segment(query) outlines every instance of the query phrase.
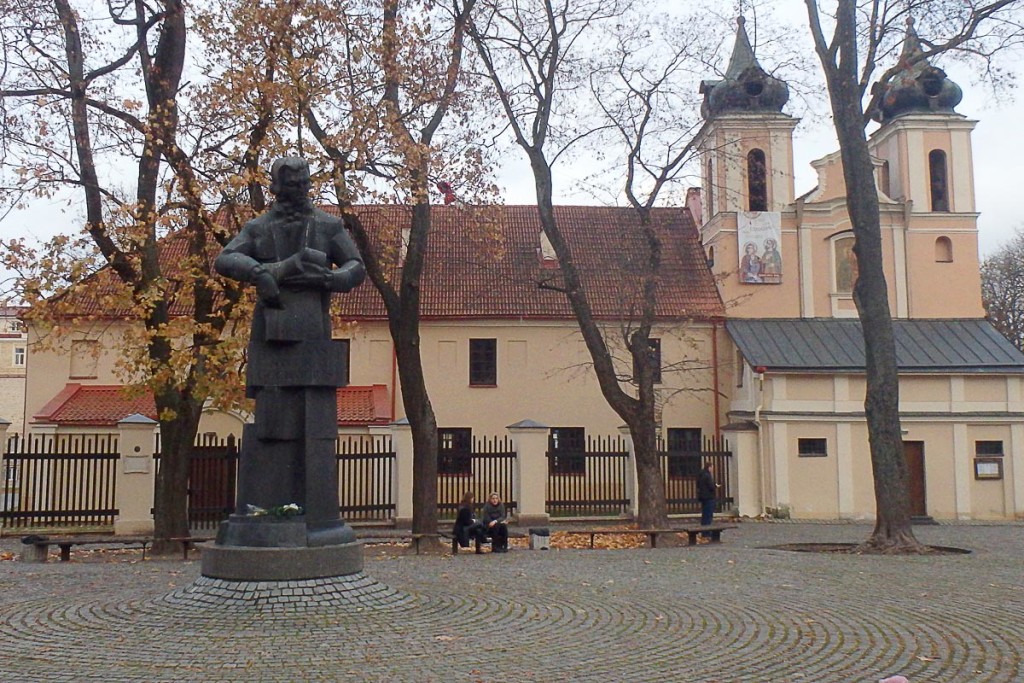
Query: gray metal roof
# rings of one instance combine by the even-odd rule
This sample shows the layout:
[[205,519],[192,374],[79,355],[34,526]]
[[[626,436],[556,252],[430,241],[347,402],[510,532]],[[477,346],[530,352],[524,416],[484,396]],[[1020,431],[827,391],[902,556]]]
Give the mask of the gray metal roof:
[[[865,360],[863,338],[859,319],[734,319],[726,322],[726,328],[750,366],[779,371],[863,371]],[[985,319],[954,319],[950,320],[893,320],[898,367],[902,372],[975,372],[1024,373],[1024,356]]]

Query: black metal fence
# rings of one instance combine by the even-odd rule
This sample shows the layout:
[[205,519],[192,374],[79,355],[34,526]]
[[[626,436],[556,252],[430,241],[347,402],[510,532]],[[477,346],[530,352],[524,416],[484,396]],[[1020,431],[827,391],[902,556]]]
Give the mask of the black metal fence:
[[546,508],[549,515],[558,517],[619,516],[627,514],[629,509],[628,470],[630,463],[627,442],[621,437],[588,438],[584,450],[570,451],[564,449],[548,451],[548,472],[546,498]]
[[437,487],[438,515],[442,518],[451,519],[455,517],[462,497],[468,491],[472,491],[478,506],[485,502],[491,492],[498,492],[508,514],[512,514],[518,505],[513,494],[513,482],[516,454],[511,439],[507,437],[478,438],[474,436],[469,450],[447,450],[439,456],[439,460],[443,457],[448,462],[464,463],[458,468],[439,468]]
[[390,436],[344,436],[337,440],[337,457],[339,469],[340,495],[340,514],[347,521],[386,521],[394,518],[396,507],[396,498],[394,488],[394,469],[396,457]]
[[715,481],[720,485],[716,502],[716,511],[721,512],[733,506],[734,502],[729,465],[731,454],[727,441],[723,438],[705,437],[699,450],[663,450],[659,452],[666,497],[668,514],[700,514],[701,506],[697,498],[696,481],[705,461],[713,463]]
[[115,474],[119,458],[117,434],[15,435],[9,437],[3,463],[2,497],[0,501],[0,523],[6,528],[85,526],[90,527],[111,527],[118,512],[115,500]]

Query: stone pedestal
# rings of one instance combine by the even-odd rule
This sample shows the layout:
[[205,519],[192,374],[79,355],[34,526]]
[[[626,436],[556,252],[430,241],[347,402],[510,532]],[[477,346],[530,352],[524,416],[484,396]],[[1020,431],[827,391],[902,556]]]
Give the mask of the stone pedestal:
[[350,543],[317,547],[263,547],[229,546],[212,543],[201,544],[202,575],[207,577],[235,581],[292,581],[345,576],[361,572],[363,568],[363,549],[360,541]]

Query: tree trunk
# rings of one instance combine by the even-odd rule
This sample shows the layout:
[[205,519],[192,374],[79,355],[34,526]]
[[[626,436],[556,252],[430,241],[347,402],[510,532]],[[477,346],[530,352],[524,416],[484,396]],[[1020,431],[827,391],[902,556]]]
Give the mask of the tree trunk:
[[[561,234],[554,216],[550,167],[540,152],[535,151],[530,155],[534,174],[539,217],[542,227],[556,252],[565,283],[565,292],[590,355],[601,392],[607,403],[626,424],[633,440],[638,491],[637,524],[657,529],[668,525],[664,486],[656,443],[655,401],[653,370],[649,362],[649,335],[653,318],[656,289],[645,286],[643,307],[644,313],[637,330],[630,336],[629,345],[634,367],[638,369],[638,397],[634,398],[623,391],[610,353],[593,313],[567,243]],[[648,273],[650,283],[656,282],[656,274]]]
[[856,72],[855,3],[847,1],[841,4],[838,17],[841,52],[839,64],[823,59],[835,126],[840,147],[846,188],[846,203],[855,237],[855,251],[859,274],[854,289],[854,297],[862,327],[866,358],[866,390],[865,405],[876,505],[876,525],[864,549],[886,552],[919,552],[922,548],[914,536],[911,526],[907,466],[904,458],[899,413],[899,389],[895,345],[884,270],[878,199],[873,167],[864,127],[865,120]]
[[154,555],[177,553],[180,549],[180,545],[165,539],[189,535],[188,514],[188,483],[191,455],[202,409],[202,401],[183,397],[176,391],[171,389],[156,395],[157,412],[174,411],[174,419],[160,421],[161,445],[160,464],[157,475],[155,501],[154,530],[155,540],[152,551]]

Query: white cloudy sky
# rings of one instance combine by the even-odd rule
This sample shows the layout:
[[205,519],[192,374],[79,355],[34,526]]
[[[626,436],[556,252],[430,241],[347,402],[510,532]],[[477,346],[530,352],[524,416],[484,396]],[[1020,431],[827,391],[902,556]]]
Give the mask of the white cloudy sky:
[[[1017,210],[1016,199],[1024,193],[1024,136],[1020,133],[1024,124],[1024,95],[996,100],[985,88],[973,83],[971,75],[953,68],[947,69],[964,90],[964,98],[956,111],[979,122],[973,136],[977,205],[981,215],[979,219],[979,246],[984,257],[1024,226],[1024,219]],[[73,194],[58,198],[35,201],[27,210],[13,212],[0,222],[0,239],[23,235],[42,238],[61,231],[68,231],[81,222],[83,216]],[[815,177],[809,162],[834,150],[836,146],[830,124],[823,116],[814,121],[807,117],[797,129],[794,144],[797,196],[814,187]],[[500,179],[505,187],[505,202],[534,204],[532,180],[520,150],[511,149]],[[594,203],[593,196],[582,192],[562,176],[556,184],[556,201],[564,203]],[[779,17],[796,25],[807,20],[803,0],[777,0],[775,7]],[[1018,81],[1024,83],[1024,59],[1017,69]],[[730,38],[724,48],[727,57],[733,43]],[[755,34],[748,16],[748,30]],[[770,71],[773,65],[764,63]]]

